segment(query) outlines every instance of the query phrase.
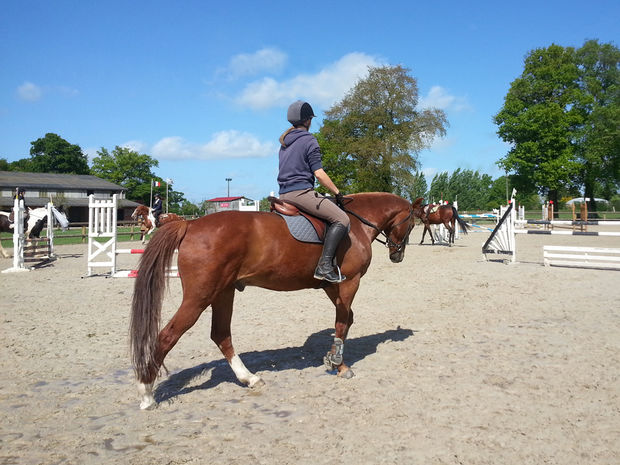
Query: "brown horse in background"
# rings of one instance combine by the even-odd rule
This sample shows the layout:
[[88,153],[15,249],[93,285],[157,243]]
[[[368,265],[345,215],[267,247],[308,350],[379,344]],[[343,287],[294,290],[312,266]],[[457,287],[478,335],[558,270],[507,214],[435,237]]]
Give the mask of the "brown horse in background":
[[448,243],[450,247],[454,242],[456,221],[466,235],[470,226],[458,215],[457,209],[453,206],[449,205],[441,205],[434,209],[435,205],[429,204],[427,205],[419,205],[414,208],[414,215],[424,223],[424,228],[420,245],[423,243],[426,232],[428,231],[433,245],[435,243],[433,235],[429,224],[444,224],[449,233]]
[[153,212],[151,208],[140,204],[131,215],[134,220],[138,220],[141,224],[141,240],[144,244],[146,235],[151,234],[155,229],[169,222],[183,220],[185,218],[173,213],[163,213],[159,216],[159,220],[157,225]]
[[[315,279],[313,275],[323,245],[299,242],[291,236],[283,219],[275,213],[230,211],[216,213],[194,220],[169,223],[160,228],[150,241],[141,258],[132,301],[130,332],[132,359],[142,397],[141,408],[154,407],[153,385],[167,354],[187,330],[192,327],[206,308],[212,306],[211,338],[220,349],[240,382],[251,387],[264,384],[260,377],[248,370],[234,350],[231,337],[231,323],[235,290],[242,291],[247,285],[280,291],[288,291],[322,287],[336,308],[335,335],[334,343],[324,359],[325,364],[345,379],[354,376],[343,360],[344,341],[353,322],[352,302],[372,257],[371,244],[380,234],[384,236],[391,261],[397,263],[403,260],[408,237],[415,223],[413,212],[422,199],[413,204],[398,196],[386,193],[363,193],[346,196],[346,210],[351,215],[351,230],[338,247],[337,258],[346,280],[336,285]],[[167,325],[160,331],[161,310],[166,280],[166,273],[176,249],[178,269],[182,283],[183,297],[181,305]],[[283,315],[283,324],[290,317]]]

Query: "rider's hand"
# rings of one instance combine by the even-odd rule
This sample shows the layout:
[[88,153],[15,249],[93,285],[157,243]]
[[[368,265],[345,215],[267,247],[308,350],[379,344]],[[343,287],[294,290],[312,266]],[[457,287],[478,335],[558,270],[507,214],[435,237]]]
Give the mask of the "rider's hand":
[[344,208],[344,198],[343,194],[339,192],[335,195],[336,203],[340,208]]

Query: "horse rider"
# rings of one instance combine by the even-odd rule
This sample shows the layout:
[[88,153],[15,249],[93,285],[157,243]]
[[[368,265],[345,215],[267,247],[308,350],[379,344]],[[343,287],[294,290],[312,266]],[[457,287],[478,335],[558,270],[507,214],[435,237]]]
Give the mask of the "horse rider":
[[[348,233],[350,226],[350,218],[338,205],[342,206],[342,195],[337,187],[322,167],[322,155],[316,138],[309,131],[314,113],[309,103],[299,100],[292,103],[288,108],[287,119],[292,126],[280,136],[279,167],[278,181],[279,185],[279,198],[294,205],[303,211],[327,221],[328,225],[325,235],[322,253],[314,273],[314,278],[334,283],[342,282],[347,278],[334,268],[333,262],[338,245]],[[315,178],[336,197],[336,204],[323,195],[315,191]]]
[[158,228],[159,222],[159,217],[162,213],[163,209],[161,195],[157,192],[154,197],[156,197],[155,198],[152,210],[155,220],[155,226],[157,226]]
[[[22,203],[24,210],[24,224],[27,224],[27,221],[29,217],[29,210],[27,206],[26,207],[25,198],[24,200],[26,190],[22,187],[18,188],[17,189],[14,198],[20,200],[24,203]],[[14,212],[11,208],[11,211],[9,215],[9,220],[12,224],[14,221]]]

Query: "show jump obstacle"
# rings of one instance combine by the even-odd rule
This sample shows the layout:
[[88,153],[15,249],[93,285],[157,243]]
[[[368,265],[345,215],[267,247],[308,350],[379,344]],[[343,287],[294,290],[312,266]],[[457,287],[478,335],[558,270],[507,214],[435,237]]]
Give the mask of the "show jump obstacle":
[[[575,236],[613,236],[620,237],[620,232],[596,232],[588,231],[517,229],[517,225],[531,224],[542,225],[558,225],[581,226],[593,225],[620,226],[620,221],[591,221],[533,220],[517,219],[514,207],[515,203],[514,198],[515,192],[514,188],[509,206],[500,208],[501,218],[496,227],[482,247],[482,252],[486,260],[489,253],[508,256],[507,262],[516,263],[516,234],[568,235]],[[581,247],[543,246],[544,265],[585,267],[586,268],[599,268],[620,269],[620,249]]]
[[54,252],[54,224],[60,216],[51,202],[47,203],[47,233],[45,238],[36,238],[28,239],[24,230],[24,222],[25,210],[24,201],[16,198],[13,206],[14,217],[13,248],[13,267],[1,271],[4,273],[29,271],[36,268],[56,260],[57,257]]
[[[117,256],[123,254],[142,254],[145,249],[117,249],[117,195],[113,194],[112,199],[95,199],[93,195],[89,195],[89,218],[88,241],[88,276],[93,276],[96,269],[105,268],[111,277],[124,278],[136,278],[139,270],[117,270]],[[179,277],[177,267],[171,267],[166,276]]]

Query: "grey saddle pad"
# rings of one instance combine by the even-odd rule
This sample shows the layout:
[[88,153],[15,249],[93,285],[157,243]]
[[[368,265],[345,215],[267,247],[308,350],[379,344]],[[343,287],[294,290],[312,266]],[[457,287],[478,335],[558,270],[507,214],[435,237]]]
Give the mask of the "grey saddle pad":
[[316,243],[323,243],[319,238],[317,233],[310,221],[301,215],[291,216],[285,215],[275,212],[285,220],[292,236],[296,239],[303,242]]

